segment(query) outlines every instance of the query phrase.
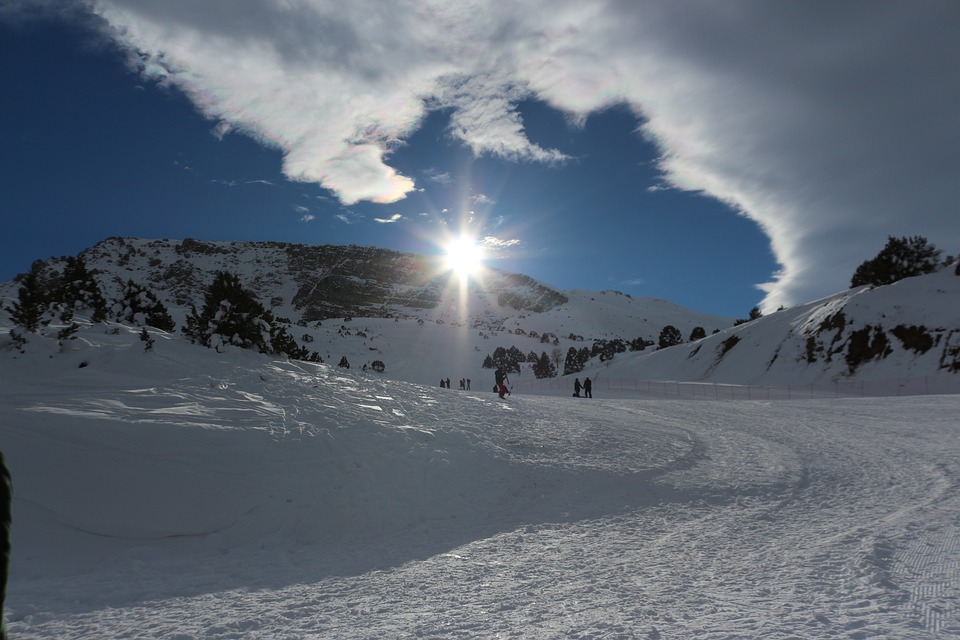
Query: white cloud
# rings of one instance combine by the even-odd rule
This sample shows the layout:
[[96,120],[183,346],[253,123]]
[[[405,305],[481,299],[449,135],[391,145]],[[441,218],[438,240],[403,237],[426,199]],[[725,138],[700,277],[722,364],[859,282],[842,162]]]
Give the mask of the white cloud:
[[523,243],[521,240],[513,238],[509,239],[503,239],[488,235],[481,239],[480,242],[481,246],[490,249],[496,250],[519,246]]
[[665,186],[700,191],[724,201],[761,225],[783,270],[765,288],[765,310],[806,300],[844,287],[855,265],[879,251],[888,235],[922,234],[951,253],[959,247],[960,157],[960,37],[960,4],[932,0],[783,3],[761,0],[649,3],[626,0],[559,0],[428,2],[234,0],[226,12],[220,4],[187,0],[97,0],[92,4],[144,74],[182,88],[205,114],[221,123],[216,130],[242,132],[285,152],[284,170],[291,179],[320,182],[347,204],[362,200],[393,202],[414,189],[414,182],[389,166],[389,155],[433,108],[451,108],[451,134],[477,153],[521,160],[563,162],[563,154],[531,143],[516,109],[519,100],[534,97],[567,112],[573,123],[615,102],[632,105],[646,135],[661,147]]
[[301,222],[310,222],[314,220],[316,215],[310,214],[309,213],[304,215],[298,220]]
[[398,214],[394,214],[389,218],[374,218],[375,222],[383,224],[387,224],[394,223],[399,221],[404,218],[401,214],[397,213]]
[[489,197],[483,194],[476,194],[471,197],[471,201],[475,204],[478,204],[491,206],[497,203],[496,201]]

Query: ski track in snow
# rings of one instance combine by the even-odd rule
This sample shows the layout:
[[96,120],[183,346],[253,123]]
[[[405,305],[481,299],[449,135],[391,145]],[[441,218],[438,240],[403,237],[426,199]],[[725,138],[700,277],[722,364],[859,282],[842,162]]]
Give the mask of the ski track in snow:
[[[441,390],[292,362],[236,368],[218,379],[171,372],[165,384],[142,387],[125,380],[107,392],[60,380],[71,391],[43,397],[20,387],[3,395],[5,425],[32,415],[24,429],[6,430],[4,450],[42,452],[76,468],[96,458],[117,466],[136,499],[134,467],[158,467],[158,477],[179,478],[207,512],[168,519],[177,506],[156,495],[142,510],[159,512],[153,520],[71,512],[69,498],[30,494],[31,473],[18,482],[17,520],[50,532],[51,540],[29,543],[15,537],[15,566],[8,601],[11,638],[555,638],[960,638],[960,443],[956,422],[960,401],[956,396],[766,402],[581,400]],[[57,575],[35,556],[18,560],[17,551],[75,543],[94,554]],[[59,415],[94,431],[39,428]]]

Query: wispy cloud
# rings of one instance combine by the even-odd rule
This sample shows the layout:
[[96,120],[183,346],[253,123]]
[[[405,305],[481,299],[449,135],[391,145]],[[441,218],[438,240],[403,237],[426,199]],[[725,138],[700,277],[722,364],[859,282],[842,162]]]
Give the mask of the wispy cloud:
[[398,214],[394,214],[388,218],[374,218],[375,222],[383,224],[388,224],[397,222],[403,219],[403,215],[396,213]]
[[[225,186],[234,187],[245,185],[256,185],[275,186],[271,181],[261,179],[251,180],[238,180],[216,179],[212,179],[208,181],[212,184],[217,184]],[[192,171],[189,167],[183,167],[186,169]]]
[[346,210],[339,213],[334,216],[337,220],[339,220],[345,224],[350,225],[355,224],[361,221],[361,216],[349,210]]
[[452,181],[452,177],[450,173],[445,171],[439,171],[436,169],[431,168],[422,172],[427,180],[430,182],[440,184],[450,184]]
[[471,200],[474,204],[491,206],[497,203],[496,201],[489,197],[483,194],[476,194],[471,197]]
[[528,0],[505,4],[488,0],[464,3],[298,0],[236,0],[226,12],[216,3],[186,1],[98,0],[89,3],[144,75],[181,88],[207,116],[221,123],[216,131],[247,134],[284,152],[284,171],[290,179],[319,182],[344,202],[394,202],[415,188],[413,181],[389,166],[390,151],[409,136],[432,108],[450,110],[450,135],[481,155],[550,163],[564,161],[563,153],[530,142],[517,105],[533,97],[565,112],[574,123],[612,104],[625,103],[635,111],[643,134],[660,146],[664,185],[700,192],[726,202],[763,228],[783,269],[764,285],[766,309],[805,300],[844,287],[856,263],[875,254],[888,235],[925,234],[940,247],[960,247],[960,183],[955,172],[960,163],[960,82],[960,9],[956,2],[901,1],[785,3],[760,0],[652,3],[605,0]]
[[301,222],[310,222],[314,220],[316,216],[308,213],[299,218],[300,223]]
[[490,235],[489,235],[482,238],[478,243],[487,250],[495,253],[516,247],[522,246],[522,240],[514,238],[505,239]]

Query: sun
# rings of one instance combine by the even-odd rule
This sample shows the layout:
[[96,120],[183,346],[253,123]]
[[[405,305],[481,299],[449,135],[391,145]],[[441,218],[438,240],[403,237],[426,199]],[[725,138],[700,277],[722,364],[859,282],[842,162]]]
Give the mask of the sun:
[[466,278],[477,274],[483,266],[484,255],[482,249],[473,237],[463,235],[452,239],[444,248],[446,267],[451,270],[462,278]]

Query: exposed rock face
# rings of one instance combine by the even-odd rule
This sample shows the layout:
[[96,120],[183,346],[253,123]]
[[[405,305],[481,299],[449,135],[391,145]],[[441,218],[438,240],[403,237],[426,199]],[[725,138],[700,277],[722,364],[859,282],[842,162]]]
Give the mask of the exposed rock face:
[[[208,242],[191,239],[178,240],[149,240],[113,237],[80,253],[108,296],[113,296],[129,280],[143,284],[178,308],[201,303],[203,291],[218,270],[238,273],[245,283],[267,306],[295,311],[300,320],[308,322],[337,317],[383,317],[402,316],[417,310],[432,309],[441,303],[448,281],[438,258],[366,246],[309,245],[273,242]],[[485,295],[514,310],[542,312],[567,303],[566,296],[526,276],[494,271],[484,284]],[[47,272],[62,269],[62,259],[51,259],[45,262]]]
[[295,308],[302,311],[304,320],[310,321],[339,316],[383,317],[390,314],[389,307],[405,307],[415,309],[433,308],[439,303],[442,281],[437,271],[435,261],[423,256],[370,247],[353,246],[341,247],[313,247],[305,245],[287,245],[285,249],[289,270],[298,287],[292,301]]

